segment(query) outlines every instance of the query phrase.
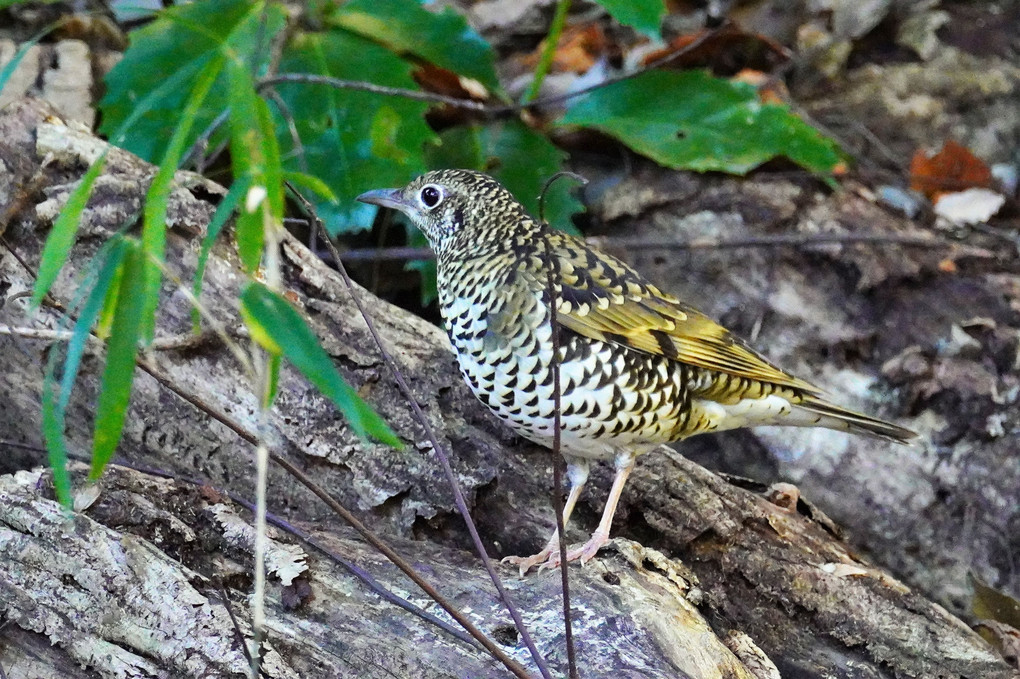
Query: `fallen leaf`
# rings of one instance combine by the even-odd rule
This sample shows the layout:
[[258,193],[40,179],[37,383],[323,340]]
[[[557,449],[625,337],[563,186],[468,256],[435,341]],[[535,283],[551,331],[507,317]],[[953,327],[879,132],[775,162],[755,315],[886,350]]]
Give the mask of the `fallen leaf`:
[[948,140],[937,154],[929,157],[922,149],[915,152],[910,164],[911,189],[921,192],[934,202],[943,194],[973,188],[987,188],[991,186],[992,176],[989,167],[968,149],[954,140]]
[[[571,72],[579,74],[585,73],[600,59],[610,51],[610,44],[599,24],[592,23],[583,25],[567,27],[557,44],[551,68],[552,72]],[[536,66],[546,45],[544,40],[533,52],[522,59],[521,63],[532,69]]]

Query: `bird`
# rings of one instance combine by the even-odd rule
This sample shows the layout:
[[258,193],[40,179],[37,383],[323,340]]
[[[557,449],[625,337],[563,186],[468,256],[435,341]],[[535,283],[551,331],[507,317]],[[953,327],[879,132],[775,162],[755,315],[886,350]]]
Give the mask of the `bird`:
[[[464,379],[480,402],[524,438],[551,449],[556,425],[553,367],[554,344],[558,347],[560,451],[566,462],[569,490],[561,513],[566,526],[595,461],[610,462],[616,473],[598,526],[587,542],[566,552],[566,561],[588,562],[609,540],[614,513],[637,457],[653,448],[699,434],[760,425],[816,426],[906,443],[917,435],[911,430],[830,403],[818,388],[776,366],[744,341],[690,305],[660,289],[626,263],[530,215],[513,194],[491,176],[471,170],[444,169],[427,172],[401,188],[367,191],[356,200],[401,212],[424,234],[437,257],[437,285],[440,311]],[[522,576],[533,567],[561,567],[557,531],[536,555],[503,559],[519,567]]]

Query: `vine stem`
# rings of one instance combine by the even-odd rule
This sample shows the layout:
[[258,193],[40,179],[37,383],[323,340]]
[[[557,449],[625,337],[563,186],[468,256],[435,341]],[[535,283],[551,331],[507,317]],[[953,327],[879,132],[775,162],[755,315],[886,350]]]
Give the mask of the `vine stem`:
[[559,0],[557,4],[547,37],[546,37],[541,55],[535,70],[532,83],[522,100],[522,104],[526,104],[534,100],[538,95],[544,81],[550,70],[556,50],[566,24],[566,20],[571,0]]

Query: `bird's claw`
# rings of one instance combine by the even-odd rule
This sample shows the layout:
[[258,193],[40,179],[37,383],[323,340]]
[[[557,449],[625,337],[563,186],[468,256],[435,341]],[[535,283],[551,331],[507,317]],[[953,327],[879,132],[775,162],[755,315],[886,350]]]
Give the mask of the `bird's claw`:
[[[539,553],[529,557],[508,556],[502,559],[501,563],[514,565],[519,567],[521,577],[525,576],[531,568],[538,567],[539,575],[547,569],[552,570],[561,567],[561,553],[558,545],[550,544]],[[609,542],[609,536],[596,532],[590,539],[578,548],[568,550],[566,556],[567,563],[578,560],[583,566],[593,558],[602,547]]]
[[511,556],[504,557],[500,563],[519,567],[519,576],[523,578],[531,568],[541,564],[539,573],[546,565],[545,561],[552,558],[553,549],[547,547],[540,552],[529,557]]

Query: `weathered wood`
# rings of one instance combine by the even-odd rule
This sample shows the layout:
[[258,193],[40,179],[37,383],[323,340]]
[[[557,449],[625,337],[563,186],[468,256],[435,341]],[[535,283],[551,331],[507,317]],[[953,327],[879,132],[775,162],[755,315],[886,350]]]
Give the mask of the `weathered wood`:
[[[771,677],[777,666],[784,676],[899,677],[1017,677],[1015,672],[963,623],[889,575],[857,558],[827,525],[723,479],[665,448],[643,458],[628,487],[616,532],[622,539],[585,568],[571,568],[578,652],[583,676]],[[98,500],[69,520],[61,516],[39,471],[0,477],[0,613],[8,624],[0,633],[0,661],[10,677],[36,676],[26,661],[42,633],[53,642],[53,663],[81,664],[83,676],[243,676],[246,667],[218,591],[224,582],[243,632],[249,632],[250,541],[246,514],[214,491],[115,468],[101,483]],[[328,403],[294,372],[285,369],[270,426],[272,447],[295,461],[380,532],[523,663],[529,661],[473,555],[437,465],[381,362],[341,281],[301,244],[289,239],[284,246],[286,283],[341,371],[409,443],[402,452],[357,440]],[[300,571],[296,585],[286,586],[287,568],[271,577],[266,669],[268,676],[505,676],[505,671],[483,654],[384,602],[335,564],[273,532],[282,560]],[[520,553],[538,547],[551,527],[549,453],[521,442],[481,410],[462,383],[440,330],[379,300],[370,299],[375,321],[442,439],[493,554]],[[213,340],[187,349],[148,352],[149,372],[139,370],[120,454],[128,460],[207,480],[218,487],[251,496],[251,447],[209,413],[214,411],[248,433],[255,430],[256,399],[224,346]],[[21,262],[35,268],[47,228],[99,142],[86,133],[44,122],[45,108],[24,101],[0,114],[0,214],[9,216],[0,266],[5,298],[31,287],[33,280]],[[152,167],[114,150],[66,271],[53,290],[57,300],[73,300],[74,282],[105,235],[137,213]],[[50,342],[5,335],[0,353],[0,438],[38,445],[42,366]],[[428,603],[398,571],[369,550],[292,479],[275,469],[270,476],[271,510],[317,528],[316,535],[394,590],[427,607]],[[187,281],[196,262],[198,238],[222,189],[183,173],[170,203],[168,257],[171,268]],[[519,578],[508,568],[504,580],[557,673],[565,669],[557,573]],[[243,336],[234,301],[243,281],[232,249],[224,244],[211,257],[202,301],[235,335]],[[68,414],[68,442],[73,451],[88,451],[100,357],[89,354]],[[160,338],[188,333],[190,307],[168,282],[158,325]],[[48,307],[30,317],[21,298],[4,306],[4,325],[56,329],[59,314]],[[601,494],[585,493],[574,536],[596,515]],[[23,452],[0,459],[7,472],[39,462]],[[306,582],[312,593],[290,606]]]

